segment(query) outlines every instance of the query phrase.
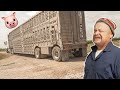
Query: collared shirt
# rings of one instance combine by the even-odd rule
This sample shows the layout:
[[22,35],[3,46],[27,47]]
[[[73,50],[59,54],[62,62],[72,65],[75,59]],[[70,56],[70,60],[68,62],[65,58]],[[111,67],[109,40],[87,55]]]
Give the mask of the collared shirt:
[[120,79],[120,48],[117,47],[112,44],[112,42],[109,42],[106,48],[95,58],[95,53],[97,49],[97,47],[95,46],[91,47],[92,49],[91,53],[87,56],[85,63],[84,75],[84,79]]
[[97,50],[95,53],[95,58],[103,51],[101,50]]

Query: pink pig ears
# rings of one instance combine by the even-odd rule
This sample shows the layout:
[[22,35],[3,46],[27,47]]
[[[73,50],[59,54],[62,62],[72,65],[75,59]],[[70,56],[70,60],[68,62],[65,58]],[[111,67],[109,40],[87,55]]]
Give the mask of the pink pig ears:
[[[15,16],[16,14],[16,12],[14,12],[11,14]],[[5,20],[5,17],[0,17],[4,20]]]
[[5,17],[0,17],[4,20],[5,20]]
[[13,12],[13,15],[17,14],[15,13],[17,12]]

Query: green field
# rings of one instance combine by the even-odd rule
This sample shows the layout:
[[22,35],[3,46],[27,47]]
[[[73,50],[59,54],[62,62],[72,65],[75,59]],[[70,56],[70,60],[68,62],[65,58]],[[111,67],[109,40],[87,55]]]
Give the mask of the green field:
[[[119,48],[120,46],[120,38],[113,38],[113,40],[112,40],[114,45],[118,46]],[[87,49],[87,53],[91,51],[91,46],[93,46],[93,42],[90,40],[88,41],[87,42],[88,46]]]
[[[5,53],[1,53],[1,52],[5,52],[7,50],[3,49],[0,49],[0,56],[0,60],[6,58],[10,56],[9,54]],[[91,40],[90,40],[88,41],[87,42],[88,46],[87,48],[87,52],[88,54],[91,50],[91,46],[93,46],[93,44]],[[116,46],[120,46],[120,38],[115,38],[114,37],[113,42]]]
[[1,49],[0,47],[0,51],[5,51],[7,49]]

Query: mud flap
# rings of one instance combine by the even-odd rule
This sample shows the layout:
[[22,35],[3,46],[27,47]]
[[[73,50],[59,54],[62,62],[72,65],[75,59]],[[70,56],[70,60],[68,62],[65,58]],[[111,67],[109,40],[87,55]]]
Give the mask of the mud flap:
[[62,53],[62,61],[68,61],[69,59],[69,51],[65,50],[63,50]]

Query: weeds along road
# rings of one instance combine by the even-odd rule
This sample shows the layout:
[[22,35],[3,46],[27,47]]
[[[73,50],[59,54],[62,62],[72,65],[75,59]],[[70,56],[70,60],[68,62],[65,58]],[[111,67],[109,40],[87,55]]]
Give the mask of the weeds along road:
[[[55,61],[50,57],[43,59],[35,59],[34,56],[18,55],[14,55],[8,54],[9,57],[8,57],[4,59],[0,60],[0,79],[81,79],[83,78],[84,64],[84,58],[72,58],[68,61],[64,62],[59,62]],[[8,53],[2,52],[0,52],[1,53],[7,54]]]

